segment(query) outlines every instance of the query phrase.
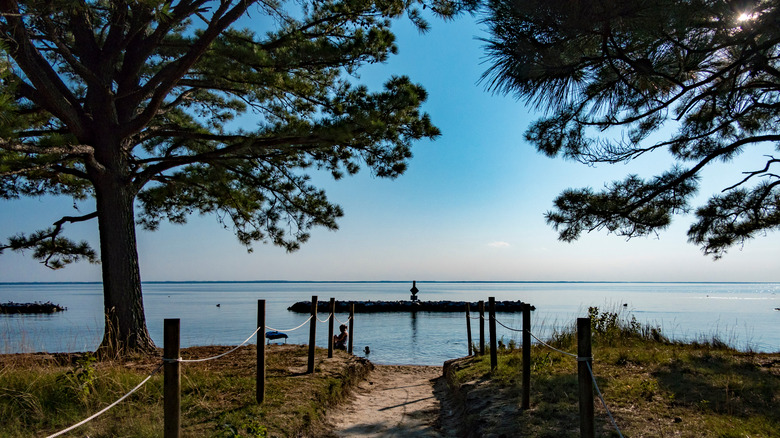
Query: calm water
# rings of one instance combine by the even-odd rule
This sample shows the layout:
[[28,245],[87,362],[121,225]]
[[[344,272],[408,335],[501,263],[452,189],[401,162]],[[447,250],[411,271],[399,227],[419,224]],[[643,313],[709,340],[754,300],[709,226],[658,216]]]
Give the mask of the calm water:
[[[573,324],[576,318],[586,316],[588,306],[629,313],[642,322],[660,326],[664,334],[674,339],[689,340],[716,335],[736,348],[768,352],[780,351],[780,310],[780,283],[473,283],[417,282],[421,300],[486,300],[491,296],[499,300],[521,300],[537,306],[532,315],[532,332],[543,339],[553,328]],[[266,299],[267,325],[275,329],[290,329],[302,323],[309,316],[286,311],[293,302],[309,300],[316,294],[320,300],[403,300],[409,298],[410,282],[354,283],[241,282],[144,283],[144,302],[149,330],[154,341],[161,346],[164,318],[181,318],[181,346],[218,344],[238,345],[255,330],[257,299]],[[97,283],[50,283],[18,284],[0,283],[0,302],[13,301],[19,302],[50,301],[68,307],[67,311],[52,315],[0,315],[0,353],[39,351],[59,352],[93,350],[101,339],[103,327],[101,285]],[[367,344],[371,349],[370,360],[384,364],[441,364],[444,360],[467,355],[465,314],[423,313],[356,314],[354,347],[359,355]],[[507,327],[521,328],[521,315],[499,313],[497,319]],[[308,341],[308,325],[289,334],[288,342],[304,344]],[[498,336],[506,341],[520,339],[520,334],[498,326]],[[318,323],[318,345],[327,346],[327,324]],[[347,314],[337,314],[338,320],[347,321]],[[472,328],[476,334],[478,321],[472,321]]]

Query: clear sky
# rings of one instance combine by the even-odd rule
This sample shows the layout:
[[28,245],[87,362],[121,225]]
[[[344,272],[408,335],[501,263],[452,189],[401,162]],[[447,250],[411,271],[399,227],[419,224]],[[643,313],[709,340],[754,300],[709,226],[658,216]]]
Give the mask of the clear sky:
[[[544,222],[544,213],[551,208],[553,199],[565,188],[590,186],[596,189],[631,172],[648,177],[669,168],[668,157],[649,157],[629,165],[603,165],[595,168],[542,156],[523,140],[523,132],[539,114],[511,97],[491,95],[478,80],[486,69],[480,28],[470,16],[450,22],[431,20],[432,31],[420,36],[406,21],[396,24],[399,53],[386,64],[363,68],[360,81],[375,88],[391,75],[407,75],[427,89],[430,97],[424,108],[443,133],[437,140],[417,143],[407,172],[397,180],[376,179],[365,170],[356,176],[335,181],[321,174],[314,178],[345,211],[338,232],[315,229],[309,242],[293,254],[271,245],[256,244],[251,255],[213,216],[193,217],[186,226],[163,225],[158,232],[137,231],[142,279],[148,281],[225,280],[330,280],[671,281],[780,281],[780,235],[774,233],[748,242],[743,248],[735,247],[719,262],[704,256],[697,247],[687,243],[685,234],[692,217],[676,217],[671,228],[653,237],[628,240],[601,232],[588,234],[572,244],[558,242],[556,232]],[[72,200],[47,198],[0,202],[0,233],[2,237],[47,226],[64,214],[73,214]],[[31,258],[8,252],[0,257],[0,282],[25,281],[100,281],[100,266],[81,263],[53,272]],[[742,179],[740,172],[763,167],[760,154],[773,152],[769,149],[706,172],[701,194],[702,198]],[[96,223],[69,225],[70,234],[97,244]]]

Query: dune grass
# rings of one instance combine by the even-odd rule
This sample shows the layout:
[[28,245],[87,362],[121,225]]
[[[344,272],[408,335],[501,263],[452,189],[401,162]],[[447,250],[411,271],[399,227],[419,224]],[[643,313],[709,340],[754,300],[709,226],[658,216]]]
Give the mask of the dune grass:
[[[632,318],[622,318],[614,312],[602,312],[592,307],[590,311],[593,339],[593,369],[597,383],[618,426],[625,437],[776,437],[780,426],[780,354],[764,354],[734,351],[716,338],[706,342],[678,343],[667,340],[657,327],[642,326]],[[520,409],[522,361],[520,350],[512,348],[499,349],[499,366],[491,372],[489,355],[465,359],[452,365],[449,381],[465,407],[466,428],[479,431],[475,436],[492,434],[512,436],[513,431],[523,431],[521,436],[542,437],[580,437],[576,360],[540,345],[533,345],[531,357],[531,407],[525,413]],[[576,353],[576,331],[571,327],[554,334],[549,344],[564,351]],[[617,436],[600,401],[596,398],[596,436]]]
[[[333,359],[327,359],[326,351],[318,350],[315,374],[306,374],[307,347],[290,345],[271,349],[267,356],[267,377],[265,402],[259,406],[255,400],[255,346],[249,346],[216,361],[182,364],[182,435],[189,437],[234,437],[297,436],[310,433],[322,425],[325,408],[341,400],[350,386],[362,377],[371,365],[338,351]],[[160,360],[149,358],[119,362],[97,362],[89,355],[12,355],[0,356],[2,367],[0,374],[0,429],[3,437],[40,437],[59,431],[93,414],[128,392],[158,368]],[[114,437],[160,437],[163,429],[163,377],[160,371],[135,393],[103,415],[65,436]],[[208,357],[226,351],[229,347],[194,347],[181,351],[184,358]]]

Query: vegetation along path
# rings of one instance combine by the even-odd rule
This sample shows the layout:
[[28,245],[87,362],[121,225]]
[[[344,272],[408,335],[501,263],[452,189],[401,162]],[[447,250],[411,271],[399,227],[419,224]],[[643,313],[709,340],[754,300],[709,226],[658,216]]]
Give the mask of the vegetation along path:
[[368,377],[358,387],[349,403],[331,412],[330,421],[334,426],[333,436],[343,437],[457,437],[454,422],[440,418],[449,411],[446,396],[446,384],[443,379],[441,367],[410,365],[377,365]]

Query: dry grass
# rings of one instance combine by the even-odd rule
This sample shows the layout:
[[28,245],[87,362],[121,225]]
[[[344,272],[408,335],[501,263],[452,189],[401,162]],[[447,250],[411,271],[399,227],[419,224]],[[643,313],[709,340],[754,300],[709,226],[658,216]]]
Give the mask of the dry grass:
[[[325,409],[341,400],[350,387],[369,371],[371,364],[339,351],[329,360],[326,351],[317,349],[315,374],[306,374],[308,350],[304,345],[271,346],[267,355],[267,377],[265,402],[259,406],[255,401],[256,347],[244,347],[232,354],[213,361],[182,364],[182,435],[190,437],[240,437],[276,436],[283,437],[310,435],[323,427],[322,420]],[[86,355],[58,354],[0,355],[0,428],[3,437],[29,437],[46,435],[65,428],[101,409],[127,392],[159,367],[159,358],[142,358],[119,362],[91,362]],[[113,409],[74,432],[77,436],[104,437],[161,437],[163,424],[162,373],[157,373],[138,391]],[[182,351],[183,359],[209,357],[226,351],[230,347],[193,347]]]
[[[638,326],[600,327],[594,325],[593,370],[608,407],[624,437],[776,437],[780,428],[780,354],[746,353],[727,348],[719,342],[681,344],[669,342],[657,333]],[[520,351],[500,351],[498,368],[491,372],[489,355],[456,360],[449,368],[448,377],[452,389],[456,392],[465,412],[467,436],[486,436],[579,437],[579,409],[576,360],[541,346],[532,346],[530,410],[520,410],[522,361]],[[618,436],[598,398],[594,396],[597,436]],[[560,332],[551,342],[565,351],[576,352],[575,335]]]

